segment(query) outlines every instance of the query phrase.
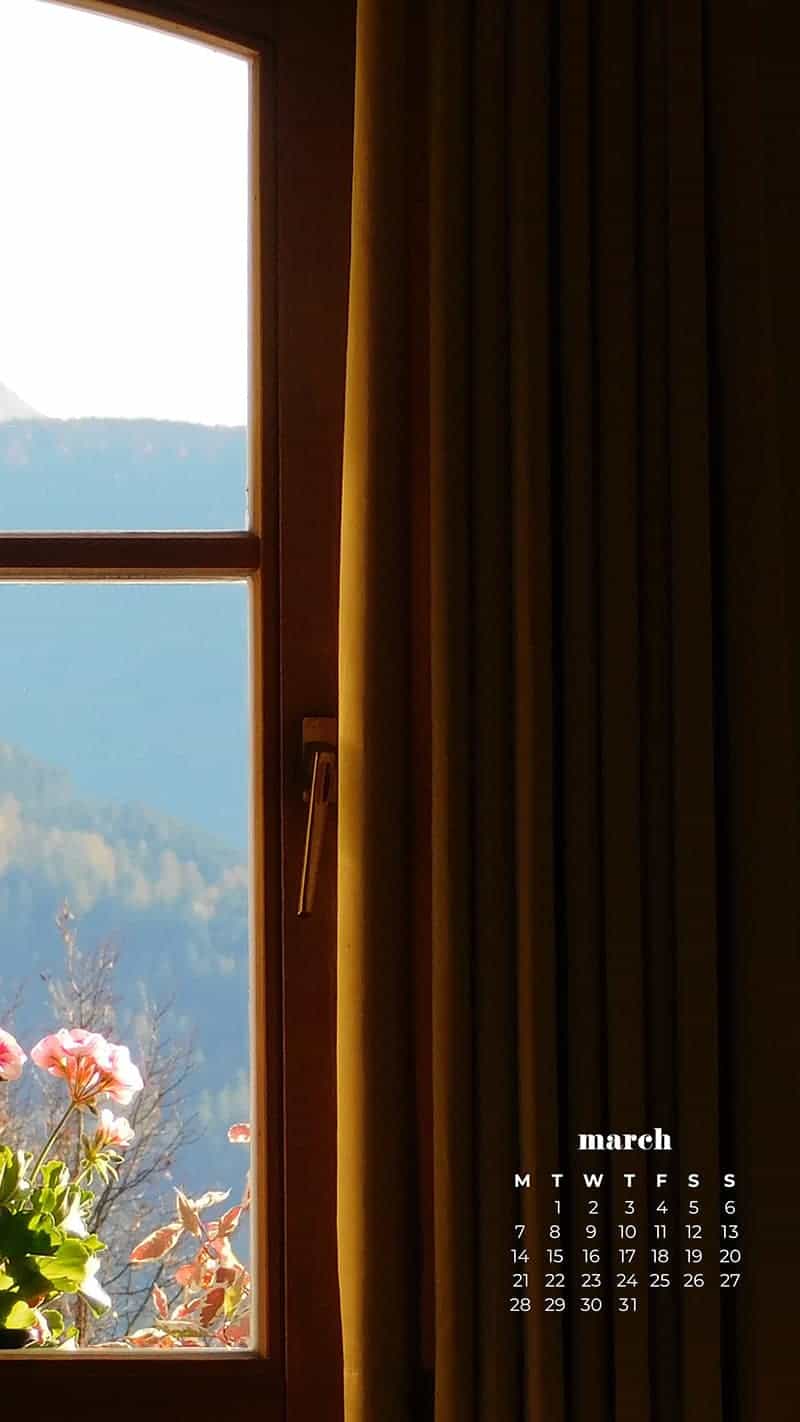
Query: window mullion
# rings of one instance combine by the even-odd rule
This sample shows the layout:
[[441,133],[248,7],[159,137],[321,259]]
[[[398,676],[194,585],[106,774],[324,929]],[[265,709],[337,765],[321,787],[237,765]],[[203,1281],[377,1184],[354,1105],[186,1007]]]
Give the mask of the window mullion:
[[0,536],[0,580],[110,577],[141,578],[246,577],[257,571],[261,562],[261,540],[255,532],[49,534],[7,534]]

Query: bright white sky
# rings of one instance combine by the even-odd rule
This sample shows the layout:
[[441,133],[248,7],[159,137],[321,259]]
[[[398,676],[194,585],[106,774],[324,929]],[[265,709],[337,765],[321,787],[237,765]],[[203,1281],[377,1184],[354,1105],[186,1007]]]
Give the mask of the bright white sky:
[[176,419],[211,424],[244,424],[247,410],[248,61],[147,28],[41,0],[0,0],[0,381],[45,415],[62,418],[92,415]]

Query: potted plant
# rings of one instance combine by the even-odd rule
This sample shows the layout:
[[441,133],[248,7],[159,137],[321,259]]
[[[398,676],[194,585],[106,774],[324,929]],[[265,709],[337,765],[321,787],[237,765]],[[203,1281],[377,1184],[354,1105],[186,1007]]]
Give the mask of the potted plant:
[[[105,1246],[90,1227],[95,1195],[90,1187],[95,1173],[104,1183],[115,1174],[134,1133],[126,1119],[97,1106],[104,1095],[125,1106],[144,1085],[128,1049],[82,1028],[62,1029],[38,1041],[29,1054],[35,1065],[64,1082],[69,1096],[65,1111],[37,1154],[0,1141],[0,1348],[42,1347],[76,1348],[77,1327],[67,1325],[58,1303],[68,1296],[79,1296],[96,1316],[106,1311],[111,1302],[99,1280],[100,1255]],[[65,1126],[76,1111],[93,1125],[91,1132],[82,1132],[79,1164],[73,1174],[67,1163],[51,1155]],[[27,1056],[11,1033],[0,1028],[0,1085],[19,1079]]]

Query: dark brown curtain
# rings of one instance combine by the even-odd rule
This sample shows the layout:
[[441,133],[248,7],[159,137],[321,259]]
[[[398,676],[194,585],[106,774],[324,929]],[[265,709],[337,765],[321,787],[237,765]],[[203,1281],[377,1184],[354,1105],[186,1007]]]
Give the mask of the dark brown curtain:
[[[339,1244],[347,1422],[398,1422],[431,1411],[437,1422],[778,1422],[795,1415],[791,1288],[783,1257],[794,1231],[786,1126],[796,1081],[798,897],[797,406],[784,367],[795,333],[782,304],[781,279],[799,306],[786,221],[798,223],[796,61],[791,61],[789,9],[731,0],[563,0],[559,5],[507,0],[360,0],[342,530],[338,1038]],[[576,1204],[576,1133],[656,1127],[672,1133],[670,1205],[686,1209],[685,1172],[700,1172],[707,1219],[716,1218],[721,1171],[737,1171],[745,1244],[742,1289],[723,1295],[710,1262],[706,1289],[662,1298],[641,1287],[636,1317],[512,1316],[508,1311],[512,1226],[521,1218],[536,1241],[553,1215],[550,1189],[514,1190],[514,1171],[563,1171],[566,1219]],[[537,1244],[531,1266],[537,1303],[544,1264]],[[636,1184],[643,1210],[653,1203],[652,1177]]]

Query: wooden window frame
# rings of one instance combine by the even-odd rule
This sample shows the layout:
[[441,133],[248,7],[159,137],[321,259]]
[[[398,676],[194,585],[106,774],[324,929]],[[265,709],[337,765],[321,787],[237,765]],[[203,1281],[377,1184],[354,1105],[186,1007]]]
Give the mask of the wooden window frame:
[[188,36],[243,54],[252,65],[250,527],[242,532],[0,533],[0,581],[247,579],[251,595],[253,836],[252,935],[254,1015],[253,1063],[257,1122],[253,1163],[256,1200],[254,1286],[258,1297],[255,1348],[249,1353],[203,1355],[192,1349],[152,1354],[6,1354],[1,1357],[3,1398],[29,1415],[54,1403],[88,1416],[112,1406],[115,1422],[147,1414],[149,1422],[183,1417],[335,1422],[342,1416],[342,1366],[335,1236],[335,854],[326,850],[312,919],[297,919],[296,903],[305,828],[298,746],[303,715],[337,715],[338,546],[347,286],[355,0],[294,0],[185,0],[178,5],[149,0],[126,6],[98,0],[55,1]]

